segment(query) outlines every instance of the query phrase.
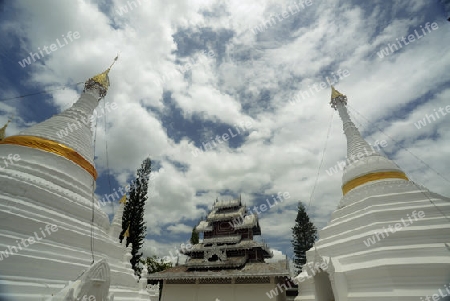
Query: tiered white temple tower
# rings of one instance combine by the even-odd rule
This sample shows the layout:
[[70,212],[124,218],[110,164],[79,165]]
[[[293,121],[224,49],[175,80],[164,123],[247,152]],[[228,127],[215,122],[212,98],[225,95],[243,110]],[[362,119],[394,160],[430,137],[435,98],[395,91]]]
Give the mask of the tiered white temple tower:
[[286,279],[289,275],[287,260],[268,263],[264,259],[273,258],[273,254],[267,244],[254,241],[254,237],[262,234],[257,215],[249,213],[240,198],[236,200],[224,201],[216,200],[212,209],[205,220],[200,221],[195,230],[203,234],[203,241],[194,245],[188,250],[183,250],[182,253],[189,256],[185,264],[152,274],[148,278],[152,280],[163,280],[161,301],[215,301],[219,300],[240,301],[258,301],[267,300],[286,301],[286,290],[291,287]]
[[443,300],[447,289],[450,285],[450,199],[431,192],[409,180],[403,171],[393,162],[372,149],[362,137],[348,115],[346,107],[347,97],[332,88],[331,105],[339,112],[347,140],[347,154],[350,161],[344,170],[342,186],[343,195],[337,209],[332,213],[331,220],[319,233],[320,240],[307,253],[307,262],[303,271],[296,279],[299,284],[299,294],[296,300],[339,301],[390,301],[433,300],[426,297],[436,295]]
[[[111,226],[107,214],[101,210],[98,200],[94,196],[96,173],[94,159],[90,118],[100,99],[105,96],[109,85],[108,70],[88,80],[79,100],[69,109],[14,136],[0,138],[0,157],[6,160],[0,169],[0,283],[0,299],[23,301],[45,300],[61,291],[70,281],[74,281],[93,264],[105,259],[92,273],[95,286],[107,285],[110,293],[114,294],[115,300],[150,300],[147,294],[142,292],[129,262],[131,257],[130,250],[119,244],[118,235],[123,208],[119,208],[118,215]],[[61,138],[57,133],[66,127],[72,128],[67,136]],[[110,300],[101,291],[102,300]]]

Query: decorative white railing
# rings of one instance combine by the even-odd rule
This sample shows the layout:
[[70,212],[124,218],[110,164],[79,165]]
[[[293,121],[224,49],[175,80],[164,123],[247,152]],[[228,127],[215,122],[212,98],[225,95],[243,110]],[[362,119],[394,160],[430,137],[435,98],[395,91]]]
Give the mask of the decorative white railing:
[[206,238],[203,240],[203,244],[206,245],[206,244],[221,243],[237,243],[241,241],[241,235],[237,235],[233,236],[228,236],[212,238]]

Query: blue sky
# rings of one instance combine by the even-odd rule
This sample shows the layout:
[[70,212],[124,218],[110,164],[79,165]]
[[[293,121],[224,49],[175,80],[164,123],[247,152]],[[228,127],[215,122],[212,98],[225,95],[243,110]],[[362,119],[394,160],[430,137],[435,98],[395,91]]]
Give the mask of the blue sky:
[[[274,193],[287,192],[291,197],[260,215],[263,238],[276,250],[291,256],[290,238],[298,201],[311,202],[309,213],[319,229],[325,226],[341,197],[341,172],[330,175],[325,171],[345,159],[346,143],[339,118],[329,105],[330,89],[326,80],[345,70],[349,75],[338,77],[334,86],[349,97],[349,112],[368,143],[385,140],[387,145],[382,151],[400,165],[412,180],[444,195],[450,195],[449,185],[436,172],[445,176],[450,167],[449,117],[443,115],[428,123],[426,115],[450,104],[449,51],[449,11],[440,0],[384,1],[319,1],[261,0],[255,1],[197,0],[155,1],[91,0],[49,1],[18,0],[4,5],[0,14],[0,92],[0,123],[5,123],[9,116],[15,114],[6,134],[13,135],[66,109],[78,98],[85,80],[107,68],[118,52],[120,57],[110,74],[111,86],[106,98],[98,104],[102,109],[106,102],[117,104],[117,108],[97,120],[96,165],[100,175],[96,192],[99,198],[127,185],[146,156],[152,157],[155,178],[150,185],[151,194],[146,209],[148,231],[145,252],[165,256],[175,245],[188,241],[192,228],[211,206],[216,198],[227,199],[241,195],[244,202],[250,206],[261,204]],[[54,43],[58,38],[63,46],[22,67],[29,54]],[[415,40],[395,47],[391,45],[413,33]],[[3,101],[8,98],[45,90],[49,93]],[[327,146],[314,193],[311,197],[326,140]],[[79,32],[79,38],[63,43],[69,32]],[[212,146],[211,139],[225,134],[229,135]],[[438,28],[422,32],[428,22]],[[113,206],[104,206],[105,212],[112,214]],[[322,82],[326,82],[326,88],[313,90]],[[297,97],[304,91],[311,91],[308,97]],[[425,162],[426,166],[409,153],[406,148]],[[326,138],[331,121],[330,137]],[[382,48],[388,52],[381,57]],[[420,119],[425,125],[417,127]]]

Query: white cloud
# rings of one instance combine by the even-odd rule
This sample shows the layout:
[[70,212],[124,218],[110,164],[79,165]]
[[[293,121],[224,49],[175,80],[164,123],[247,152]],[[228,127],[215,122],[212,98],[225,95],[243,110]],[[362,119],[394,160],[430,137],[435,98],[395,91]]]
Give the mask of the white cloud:
[[[105,101],[117,103],[119,109],[110,112],[107,117],[109,125],[105,135],[103,119],[99,120],[97,132],[96,165],[103,172],[106,167],[105,139],[108,140],[109,160],[112,173],[123,186],[147,155],[160,162],[165,171],[154,181],[156,193],[147,203],[145,216],[150,238],[146,246],[168,246],[162,242],[169,231],[187,236],[191,230],[189,223],[204,215],[221,191],[228,189],[235,194],[242,193],[244,202],[253,204],[255,195],[289,191],[291,199],[261,215],[262,232],[271,240],[282,237],[289,243],[296,212],[285,208],[300,201],[309,203],[333,111],[328,104],[331,91],[327,88],[293,106],[287,101],[295,94],[340,69],[348,69],[351,75],[339,82],[336,87],[349,97],[349,106],[380,127],[390,136],[405,141],[404,145],[442,174],[450,168],[448,156],[448,116],[418,131],[413,123],[446,102],[449,92],[442,87],[448,85],[447,72],[450,59],[444,28],[440,29],[382,60],[375,56],[380,47],[408,33],[408,28],[422,25],[425,18],[414,14],[426,10],[426,1],[395,1],[395,12],[404,11],[414,16],[390,18],[385,8],[375,4],[371,11],[362,5],[340,4],[336,1],[316,3],[258,36],[247,31],[279,7],[289,5],[290,1],[259,1],[247,2],[252,11],[243,13],[238,2],[177,0],[176,4],[161,0],[143,3],[140,7],[120,16],[114,11],[126,2],[116,0],[106,13],[82,0],[70,2],[43,0],[38,2],[16,1],[21,12],[16,21],[2,27],[20,38],[24,55],[50,43],[69,31],[80,31],[79,39],[27,67],[31,79],[27,84],[50,87],[81,81],[107,68],[119,50],[120,57],[110,74],[111,86]],[[253,125],[249,135],[238,148],[230,148],[228,143],[195,157],[191,153],[196,135],[192,132],[177,141],[169,136],[162,119],[175,122],[163,99],[163,91],[170,91],[173,102],[185,118],[192,121],[195,114],[205,122],[233,124],[242,121],[250,121]],[[346,143],[340,120],[335,113],[322,168],[310,210],[314,221],[319,228],[323,227],[341,199],[341,174],[329,176],[324,171],[346,155]],[[450,195],[450,190],[439,177],[404,151],[398,151],[394,158],[415,180],[444,195]],[[227,42],[206,39],[209,28],[218,35],[221,19],[212,13],[207,16],[201,12],[216,12],[220,9],[234,18],[227,28],[235,32]],[[215,50],[215,56],[195,65],[187,73],[179,73],[178,61],[199,60],[202,49]],[[52,93],[52,101],[56,108],[61,108],[76,96],[74,89]],[[386,139],[383,135],[359,117],[370,135],[367,139]],[[188,42],[200,49],[188,57],[176,55]],[[161,87],[153,82],[167,74],[176,74]],[[235,56],[225,61],[220,50],[233,49]],[[202,129],[206,139],[216,130],[213,126]],[[173,160],[186,165],[187,170],[181,170],[172,164]],[[174,35],[183,31],[187,40],[176,40]],[[28,125],[11,126],[12,133]],[[394,151],[400,147],[387,139]]]
[[172,231],[170,232],[183,233],[190,234],[192,231],[192,227],[182,224],[175,224],[177,225],[172,225],[168,227],[167,226],[167,230]]

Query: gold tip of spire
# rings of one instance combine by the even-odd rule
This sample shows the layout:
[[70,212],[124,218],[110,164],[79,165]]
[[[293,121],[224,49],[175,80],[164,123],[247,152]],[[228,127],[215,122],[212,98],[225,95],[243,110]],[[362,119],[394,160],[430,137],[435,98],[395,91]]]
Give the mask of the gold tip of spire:
[[130,235],[129,230],[130,232],[130,226],[128,226],[128,227],[125,233],[124,232],[124,237],[129,237]]
[[4,140],[6,136],[6,129],[8,125],[11,121],[11,119],[8,119],[7,123],[1,128],[0,129],[0,141]]
[[96,75],[88,80],[85,85],[85,90],[92,88],[96,86],[100,89],[100,99],[104,97],[106,95],[108,88],[110,85],[109,77],[108,76],[109,72],[114,64],[118,59],[118,54],[110,66],[110,67],[103,72],[97,75]]
[[331,86],[332,91],[331,95],[331,99],[338,98],[336,97],[342,96],[346,96],[344,95],[335,89],[334,86]]
[[108,69],[101,73],[92,77],[93,80],[98,83],[106,89],[110,86],[109,78],[108,76],[109,72],[116,61],[117,61],[118,57],[117,55],[113,62]]
[[127,198],[125,194],[120,200],[119,203],[126,204],[127,200]]
[[9,120],[8,121],[1,129],[0,127],[0,141],[4,139],[6,135],[5,134],[7,126],[8,126]]

